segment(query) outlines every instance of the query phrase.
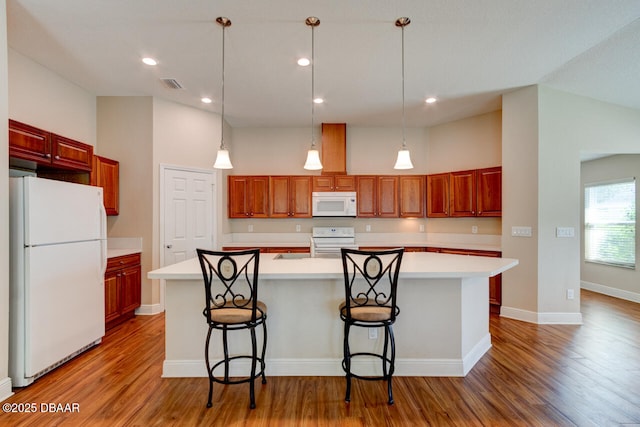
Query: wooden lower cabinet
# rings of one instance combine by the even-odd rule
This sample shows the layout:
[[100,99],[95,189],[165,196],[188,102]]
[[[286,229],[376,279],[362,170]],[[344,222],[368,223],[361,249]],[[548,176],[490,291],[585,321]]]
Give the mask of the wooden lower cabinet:
[[141,267],[140,254],[138,253],[108,259],[105,275],[105,330],[108,330],[129,319],[135,317],[135,309],[141,306]]

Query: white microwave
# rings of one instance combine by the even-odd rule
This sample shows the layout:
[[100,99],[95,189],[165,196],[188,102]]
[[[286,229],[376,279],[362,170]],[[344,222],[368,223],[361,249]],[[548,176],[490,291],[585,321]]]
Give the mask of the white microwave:
[[356,192],[312,192],[312,215],[315,217],[355,217],[357,214]]

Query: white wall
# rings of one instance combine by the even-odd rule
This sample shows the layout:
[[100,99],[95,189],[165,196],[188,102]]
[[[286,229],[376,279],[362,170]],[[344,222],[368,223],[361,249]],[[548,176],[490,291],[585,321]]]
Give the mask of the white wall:
[[9,219],[8,202],[9,198],[8,181],[8,97],[7,31],[6,14],[6,0],[0,0],[0,402],[11,394],[11,381],[8,376],[9,306]]
[[[581,267],[580,274],[582,287],[599,292],[618,297],[640,302],[640,270],[636,261],[637,268],[633,269],[617,267],[607,265],[584,262],[584,239],[581,239],[580,253],[581,257]],[[581,163],[581,229],[584,229],[584,188],[585,184],[611,181],[635,177],[637,182],[640,175],[640,154],[621,154]],[[636,190],[636,218],[640,218],[637,213],[640,208],[640,191]],[[636,229],[636,248],[640,248],[640,230]],[[638,253],[636,249],[636,259],[638,259]]]
[[9,118],[92,145],[96,147],[96,96],[92,94],[21,54],[9,48]]
[[[580,281],[580,240],[581,236],[580,215],[580,152],[640,152],[640,111],[605,103],[539,86],[519,90],[503,96],[503,207],[503,256],[519,258],[522,264],[503,275],[503,311],[512,316],[543,323],[569,323],[581,320],[579,295]],[[533,227],[533,238],[510,237],[512,225],[529,225]],[[555,233],[556,227],[574,227],[575,238],[556,238]],[[576,290],[576,298],[570,301],[566,296],[567,289]]]
[[142,276],[142,305],[153,305],[156,301],[151,282],[145,274],[152,269],[152,252],[153,230],[151,218],[153,214],[153,197],[149,190],[152,186],[153,180],[152,154],[153,150],[153,132],[152,128],[153,112],[153,101],[151,97],[97,97],[97,137],[98,143],[97,154],[119,161],[119,215],[108,217],[108,237],[142,237],[142,252],[141,256]]

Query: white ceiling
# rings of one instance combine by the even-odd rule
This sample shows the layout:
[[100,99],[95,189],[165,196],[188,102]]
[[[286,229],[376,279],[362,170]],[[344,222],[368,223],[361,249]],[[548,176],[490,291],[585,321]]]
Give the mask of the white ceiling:
[[[319,16],[321,24],[315,31],[315,93],[326,101],[315,109],[315,122],[341,122],[363,126],[400,126],[402,118],[401,61],[401,30],[393,25],[397,17],[408,16],[412,22],[405,30],[406,126],[428,126],[500,109],[502,93],[536,83],[640,110],[640,0],[214,0],[7,0],[9,46],[98,96],[155,96],[219,113],[220,106],[222,28],[214,22],[217,16],[228,16],[233,24],[226,31],[225,92],[225,117],[232,127],[309,126],[311,118],[311,69],[297,66],[297,57],[311,54],[311,30],[303,22],[309,16]],[[159,78],[175,78],[184,89],[167,89]],[[154,69],[141,63],[142,56],[155,56],[160,63]],[[435,95],[441,101],[431,105],[424,104],[425,97]],[[215,103],[205,106],[199,101],[205,95],[213,98]]]

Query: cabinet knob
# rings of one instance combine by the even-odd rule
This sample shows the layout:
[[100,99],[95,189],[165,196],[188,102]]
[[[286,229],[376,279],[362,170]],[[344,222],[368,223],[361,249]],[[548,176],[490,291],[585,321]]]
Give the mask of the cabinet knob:
[[43,155],[45,156],[43,157],[47,158],[51,158],[51,154],[49,153],[47,153]]
[[55,157],[56,160],[59,160],[60,158],[59,154],[58,156],[57,154]]

